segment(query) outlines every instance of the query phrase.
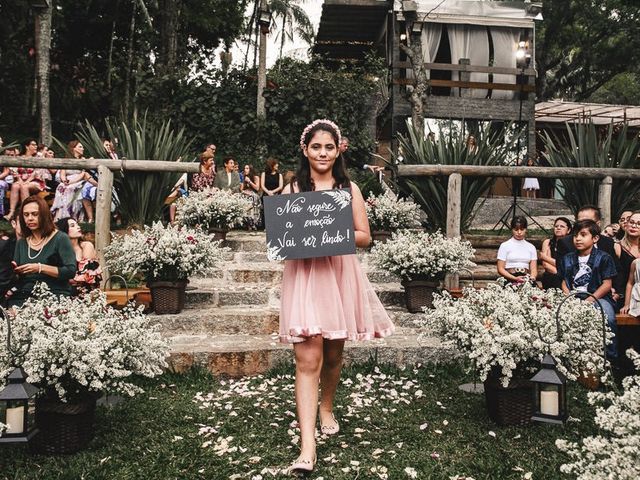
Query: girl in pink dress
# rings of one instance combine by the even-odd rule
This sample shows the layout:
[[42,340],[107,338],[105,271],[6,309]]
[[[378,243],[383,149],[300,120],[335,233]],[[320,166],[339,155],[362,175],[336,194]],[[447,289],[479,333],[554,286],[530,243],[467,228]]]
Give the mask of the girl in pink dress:
[[[394,326],[354,255],[285,260],[283,276],[280,321],[280,342],[294,344],[296,367],[295,391],[298,418],[301,434],[301,452],[297,460],[290,466],[290,471],[309,472],[313,470],[316,459],[315,431],[319,395],[320,399],[319,411],[321,432],[327,435],[337,434],[340,426],[333,414],[333,404],[342,366],[342,356],[345,340],[366,340],[393,334]],[[351,188],[356,247],[367,247],[371,240],[364,200],[358,186],[349,180],[338,147],[340,143],[340,130],[332,121],[316,120],[305,128],[301,137],[302,156],[294,180],[283,189],[283,194],[334,189],[347,186]]]

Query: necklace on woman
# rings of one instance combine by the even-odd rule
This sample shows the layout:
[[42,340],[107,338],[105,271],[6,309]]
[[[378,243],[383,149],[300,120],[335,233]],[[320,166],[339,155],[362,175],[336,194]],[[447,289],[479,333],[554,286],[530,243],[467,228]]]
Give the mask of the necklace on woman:
[[[33,257],[31,254],[31,245],[28,239],[27,242],[28,248],[27,253],[28,257],[31,261],[35,259],[41,254],[43,249],[38,250],[36,254]],[[39,246],[45,241],[47,237],[43,237],[38,243],[34,242],[34,247],[38,247]]]

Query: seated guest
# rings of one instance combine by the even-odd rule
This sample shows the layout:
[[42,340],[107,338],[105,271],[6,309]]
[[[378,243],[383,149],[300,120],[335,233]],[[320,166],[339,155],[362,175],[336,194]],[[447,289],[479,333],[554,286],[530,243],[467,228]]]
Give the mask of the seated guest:
[[252,200],[252,210],[251,210],[253,222],[252,228],[260,225],[261,215],[261,200],[259,195],[260,189],[260,179],[256,173],[252,165],[245,165],[243,171],[243,181],[241,185],[241,190],[242,194],[246,195]]
[[[640,257],[640,211],[629,215],[625,224],[625,232],[624,236],[619,243],[620,252],[619,257],[619,278],[629,280],[632,263]],[[620,290],[621,297],[618,303],[621,306],[626,304],[626,299],[622,296],[627,288],[625,284],[625,290]]]
[[[608,224],[602,231],[602,235],[603,235],[610,238],[615,239],[619,226],[618,225],[614,224]],[[618,228],[618,229],[616,229],[616,225]]]
[[[599,235],[596,241],[596,247],[610,255],[614,261],[616,272],[621,272],[619,260],[621,253],[620,245],[614,242],[611,238],[601,235]],[[587,205],[580,208],[576,215],[576,221],[587,220],[594,221],[600,230],[601,214],[600,210],[597,206]],[[561,258],[568,253],[576,251],[573,239],[573,233],[562,238],[557,244],[557,258]],[[618,302],[620,296],[624,291],[626,287],[626,279],[619,276],[613,280],[613,290],[612,294],[615,301]]]
[[97,193],[98,177],[97,170],[88,170],[87,173],[86,180],[82,188],[81,194],[82,198],[82,203],[86,216],[87,222],[92,223],[94,222],[94,211],[93,204],[96,200]]
[[[0,168],[0,216],[5,216],[5,200],[6,192],[10,187],[7,181],[11,174],[10,168],[6,166]],[[12,156],[16,156],[13,149],[7,149],[1,154]]]
[[515,216],[511,222],[512,237],[508,240],[500,245],[497,256],[497,273],[512,283],[520,283],[524,281],[531,281],[535,282],[537,275],[537,254],[536,249],[532,244],[525,240],[528,224],[526,218],[522,216]]
[[[0,304],[5,305],[5,299],[15,280],[14,268],[12,264],[16,241],[16,237],[4,233],[0,235]],[[12,220],[13,225],[16,220]]]
[[[9,221],[14,215],[17,207],[19,203],[31,195],[45,190],[45,181],[40,176],[42,169],[37,169],[29,167],[19,167],[11,170],[11,174],[13,178],[13,183],[11,187],[10,202],[10,209],[8,214],[3,217]],[[24,142],[23,157],[30,158],[36,156],[38,144],[34,139],[29,139]]]
[[620,216],[619,221],[618,223],[620,227],[618,231],[616,233],[616,239],[621,241],[624,236],[626,228],[626,225],[629,218],[633,212],[631,211],[623,211],[621,215]]
[[216,175],[214,155],[208,150],[198,156],[200,164],[198,173],[194,174],[190,181],[189,188],[195,191],[200,191],[214,186]]
[[557,244],[560,239],[563,238],[571,232],[571,221],[565,217],[558,217],[554,222],[554,234],[552,238],[543,240],[540,257],[544,270],[542,278],[542,285],[544,289],[554,288],[561,289],[562,278],[557,274]]
[[83,241],[83,233],[79,224],[73,218],[65,218],[57,221],[56,224],[58,230],[67,234],[71,242],[72,247],[74,251],[77,264],[77,271],[75,277],[70,282],[74,295],[80,294],[84,294],[99,287],[102,280],[102,272],[97,257],[97,253],[92,243],[88,241]]
[[75,254],[68,236],[55,228],[48,206],[44,200],[35,195],[29,197],[23,202],[19,215],[20,229],[23,237],[17,241],[14,257],[14,261],[16,265],[15,272],[17,276],[16,291],[8,302],[8,306],[20,306],[29,298],[36,283],[45,282],[53,294],[65,296],[70,296],[72,292],[68,281],[76,275],[76,263]]
[[280,194],[284,187],[284,180],[282,175],[278,171],[279,165],[278,161],[273,158],[269,158],[266,162],[265,169],[260,178],[260,188],[265,195],[271,196]]
[[[85,170],[77,169],[69,169],[67,170],[60,170],[60,183],[56,189],[55,195],[51,210],[55,220],[70,217],[78,220],[84,218],[83,213],[83,206],[81,194],[82,189],[89,176]],[[68,145],[68,157],[79,159],[83,158],[84,148],[82,144],[77,140],[72,140]]]
[[235,161],[233,157],[228,157],[223,160],[224,169],[218,172],[214,181],[214,187],[239,193],[241,184],[239,176],[237,172],[235,172]]
[[[594,296],[585,296],[585,302],[595,303],[597,299],[604,311],[610,328],[615,336],[617,332],[615,316],[615,303],[611,294],[612,288],[612,281],[617,274],[613,258],[603,250],[595,247],[600,237],[600,227],[592,220],[580,220],[574,225],[572,238],[575,250],[563,256],[558,265],[558,271],[562,279],[562,290],[566,294],[577,292],[587,292]],[[607,347],[607,355],[613,359],[617,358],[617,340],[614,336],[612,344]]]

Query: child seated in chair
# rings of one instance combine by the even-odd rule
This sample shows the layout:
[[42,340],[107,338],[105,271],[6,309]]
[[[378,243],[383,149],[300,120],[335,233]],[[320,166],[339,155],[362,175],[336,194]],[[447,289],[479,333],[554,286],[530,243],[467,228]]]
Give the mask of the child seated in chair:
[[[573,240],[576,250],[563,256],[558,266],[558,272],[562,279],[562,290],[567,295],[577,292],[584,292],[585,301],[591,303],[598,301],[604,311],[609,327],[614,334],[613,343],[607,346],[607,356],[611,359],[617,359],[617,329],[615,315],[615,303],[611,295],[612,281],[617,275],[614,260],[608,253],[594,247],[600,236],[600,229],[596,222],[589,220],[577,221],[574,227],[574,236]],[[594,295],[589,297],[586,293]]]

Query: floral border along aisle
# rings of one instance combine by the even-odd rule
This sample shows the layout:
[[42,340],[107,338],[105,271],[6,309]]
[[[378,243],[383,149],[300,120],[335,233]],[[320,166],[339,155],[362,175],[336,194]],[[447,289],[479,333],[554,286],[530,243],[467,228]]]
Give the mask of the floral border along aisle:
[[143,230],[133,230],[129,235],[115,236],[112,242],[105,250],[105,256],[109,268],[115,273],[126,275],[144,272],[152,295],[154,310],[157,314],[179,313],[184,307],[186,285],[190,276],[207,273],[221,261],[226,248],[222,248],[219,241],[215,241],[208,235],[200,230],[168,225],[157,222],[150,226],[145,226]]
[[[627,377],[622,381],[623,392],[619,394],[615,392],[604,393],[596,392],[589,393],[589,403],[599,405],[596,411],[595,422],[600,430],[599,435],[583,438],[580,444],[560,439],[556,440],[556,446],[570,456],[573,462],[560,466],[561,472],[577,476],[577,480],[596,480],[610,478],[621,480],[635,480],[640,478],[640,373]],[[626,352],[634,363],[637,372],[640,372],[640,354],[631,349]]]
[[[40,431],[34,440],[35,450],[47,453],[71,453],[85,448],[93,436],[93,424],[96,399],[102,392],[133,396],[144,391],[130,380],[135,376],[154,377],[162,373],[168,348],[161,336],[157,325],[152,325],[140,308],[127,307],[121,311],[107,306],[105,293],[97,291],[79,298],[53,296],[44,284],[37,284],[33,295],[17,311],[11,322],[13,345],[22,344],[21,352],[29,345],[28,351],[17,359],[28,376],[28,381],[44,390],[44,395],[36,402],[36,422]],[[11,369],[9,353],[6,349],[6,327],[3,321],[0,325],[0,387]]]
[[[485,386],[489,413],[494,422],[507,424],[528,423],[532,414],[531,407],[531,392],[523,393],[524,403],[520,412],[503,411],[495,405],[490,397],[500,387],[513,390],[520,381],[524,387],[529,385],[528,379],[538,367],[545,353],[550,353],[557,362],[557,369],[571,380],[576,380],[579,376],[603,371],[603,355],[602,320],[599,311],[590,304],[574,298],[567,299],[559,312],[560,337],[557,332],[556,313],[558,305],[566,298],[560,290],[543,291],[526,283],[517,288],[496,282],[481,290],[466,287],[462,298],[455,300],[446,291],[434,299],[435,310],[428,310],[418,323],[434,330],[472,362]],[[513,399],[505,408],[517,408]]]
[[420,312],[423,306],[431,307],[433,295],[446,274],[454,274],[474,266],[472,261],[475,251],[469,241],[463,241],[459,238],[447,238],[440,232],[430,233],[406,231],[394,232],[390,241],[375,244],[371,251],[372,262],[384,270],[400,276],[405,290],[405,298],[408,310],[413,313]]

